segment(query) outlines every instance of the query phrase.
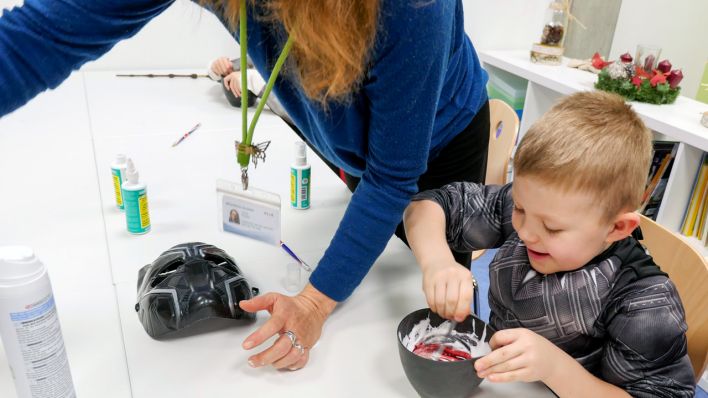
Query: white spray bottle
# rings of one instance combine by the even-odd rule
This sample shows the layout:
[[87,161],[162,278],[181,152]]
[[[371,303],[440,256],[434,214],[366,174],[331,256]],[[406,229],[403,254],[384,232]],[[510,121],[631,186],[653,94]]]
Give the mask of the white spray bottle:
[[310,175],[311,167],[307,162],[306,147],[305,143],[300,141],[295,143],[295,160],[291,167],[291,193],[291,206],[296,209],[306,209],[310,207],[311,179]]
[[45,265],[37,258],[31,248],[23,246],[0,247],[0,334],[14,380],[18,398],[76,398],[50,281]]

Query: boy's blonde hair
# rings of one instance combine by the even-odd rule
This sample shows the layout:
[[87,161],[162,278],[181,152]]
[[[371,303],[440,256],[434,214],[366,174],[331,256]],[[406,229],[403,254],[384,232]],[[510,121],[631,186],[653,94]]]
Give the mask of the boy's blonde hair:
[[521,141],[514,157],[514,170],[516,176],[532,176],[564,191],[577,190],[591,194],[602,208],[604,221],[609,221],[622,212],[635,210],[640,204],[646,182],[653,149],[651,133],[640,118],[620,96],[600,91],[575,93],[560,100],[531,127]]

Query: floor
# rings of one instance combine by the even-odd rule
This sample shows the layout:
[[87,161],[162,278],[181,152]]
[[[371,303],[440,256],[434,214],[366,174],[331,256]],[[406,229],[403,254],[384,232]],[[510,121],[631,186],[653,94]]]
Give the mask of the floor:
[[696,388],[696,393],[695,397],[698,398],[708,398],[708,393],[699,386],[699,387]]

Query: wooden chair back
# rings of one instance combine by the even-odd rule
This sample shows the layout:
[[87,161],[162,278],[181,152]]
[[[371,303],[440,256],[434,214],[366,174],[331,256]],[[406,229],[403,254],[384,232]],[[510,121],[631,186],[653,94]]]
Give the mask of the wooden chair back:
[[648,249],[656,264],[660,266],[661,270],[667,273],[677,288],[686,313],[688,352],[697,381],[701,376],[706,367],[708,350],[708,262],[705,257],[681,237],[652,220],[640,214],[641,220],[640,225],[643,236],[643,243]]
[[493,184],[502,185],[507,183],[508,167],[513,149],[516,143],[519,129],[519,118],[513,108],[503,101],[498,99],[489,99],[490,119],[490,135],[487,166],[485,184]]
[[[512,153],[518,136],[519,126],[519,119],[514,109],[505,102],[498,99],[489,99],[490,117],[490,136],[488,148],[488,155],[485,184],[502,185],[508,183],[508,168]],[[479,258],[486,250],[477,250],[472,253],[472,260]]]

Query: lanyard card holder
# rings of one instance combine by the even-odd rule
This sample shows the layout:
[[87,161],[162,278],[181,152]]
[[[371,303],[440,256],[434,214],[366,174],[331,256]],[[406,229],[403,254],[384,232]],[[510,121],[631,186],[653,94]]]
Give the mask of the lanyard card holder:
[[239,235],[258,240],[275,245],[279,245],[281,238],[281,199],[277,194],[256,189],[252,187],[244,191],[241,184],[219,179],[217,183],[217,201],[219,224],[222,231]]

